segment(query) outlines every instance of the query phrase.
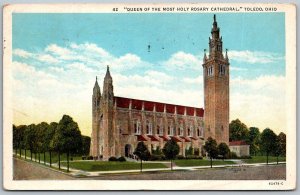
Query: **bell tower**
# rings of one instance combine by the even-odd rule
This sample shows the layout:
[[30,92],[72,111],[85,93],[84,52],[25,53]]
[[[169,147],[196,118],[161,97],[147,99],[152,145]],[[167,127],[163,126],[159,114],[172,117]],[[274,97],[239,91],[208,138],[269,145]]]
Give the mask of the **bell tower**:
[[204,111],[205,133],[205,140],[209,137],[216,139],[217,143],[226,142],[224,143],[229,144],[229,60],[227,54],[227,48],[223,56],[223,51],[222,38],[220,35],[220,30],[217,24],[216,17],[214,14],[212,30],[211,31],[211,37],[209,37],[209,53],[207,57],[206,50],[204,50],[203,67],[204,89]]

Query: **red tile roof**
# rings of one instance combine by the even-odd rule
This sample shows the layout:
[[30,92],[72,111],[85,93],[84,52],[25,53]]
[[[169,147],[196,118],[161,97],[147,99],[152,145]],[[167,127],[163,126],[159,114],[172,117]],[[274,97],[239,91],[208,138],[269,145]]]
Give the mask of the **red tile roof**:
[[201,117],[203,117],[204,113],[204,109],[202,108],[189,107],[185,106],[169,104],[157,102],[142,100],[119,97],[116,96],[114,99],[115,99],[117,107],[122,108],[129,108],[130,102],[132,103],[132,109],[141,110],[144,103],[144,110],[149,111],[153,111],[155,105],[156,111],[157,112],[164,112],[164,108],[166,105],[166,112],[171,114],[175,113],[175,109],[177,109],[177,114],[182,115],[184,115],[186,109],[186,114],[190,116],[194,116],[194,112],[196,111],[196,116]]
[[147,137],[146,139],[145,135],[136,135],[139,142],[140,141],[147,141]]
[[180,138],[184,140],[186,141],[184,142],[191,142],[191,139],[187,137],[181,136]]
[[173,136],[172,139],[173,139],[177,142],[181,142],[184,141],[177,136]]
[[229,141],[229,146],[233,146],[244,145],[249,145],[244,141],[231,141],[230,143]]
[[170,140],[170,137],[166,136],[168,135],[164,135],[162,136],[158,136],[164,139],[163,140],[163,141],[167,141]]
[[157,136],[153,135],[147,135],[151,140],[152,141],[159,141],[159,138]]

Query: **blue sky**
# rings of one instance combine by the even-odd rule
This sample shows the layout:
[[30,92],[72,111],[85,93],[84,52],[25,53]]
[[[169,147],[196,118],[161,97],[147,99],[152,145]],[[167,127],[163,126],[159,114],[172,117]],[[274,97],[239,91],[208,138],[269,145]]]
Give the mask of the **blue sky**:
[[[116,95],[203,107],[202,65],[203,49],[208,49],[208,41],[213,19],[213,14],[92,14],[25,14],[15,13],[13,17],[13,74],[15,94],[14,123],[26,123],[59,120],[59,114],[68,113],[76,119],[84,133],[89,135],[91,130],[91,93],[96,74],[102,80],[107,63],[111,66]],[[217,21],[223,37],[223,48],[228,48],[231,66],[231,119],[239,118],[249,126],[269,127],[277,131],[285,131],[285,122],[278,123],[278,119],[284,117],[284,97],[275,98],[285,93],[284,85],[285,77],[285,20],[284,13],[249,13],[227,14],[217,13]],[[35,112],[49,104],[55,104],[41,115]],[[25,100],[20,101],[21,96],[28,99],[24,105]],[[265,109],[258,114],[257,108]],[[268,110],[273,113],[265,117]]]

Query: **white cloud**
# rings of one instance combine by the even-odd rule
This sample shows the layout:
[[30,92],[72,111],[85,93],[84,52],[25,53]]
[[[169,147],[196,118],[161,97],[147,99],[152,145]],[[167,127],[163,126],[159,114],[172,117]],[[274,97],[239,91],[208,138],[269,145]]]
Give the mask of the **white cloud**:
[[51,44],[44,50],[47,52],[49,52],[59,56],[67,56],[73,53],[69,50],[69,49],[61,47],[55,44]]
[[199,77],[193,78],[183,78],[183,80],[185,83],[192,84],[202,84],[203,82],[203,76],[201,75],[197,76]]
[[13,55],[19,56],[20,57],[27,58],[33,56],[33,54],[24,50],[20,49],[17,49],[13,50]]
[[262,130],[267,127],[274,128],[275,132],[285,131],[286,126],[285,119],[285,77],[281,76],[267,75],[263,75],[253,79],[246,79],[240,78],[232,79],[230,87],[231,92],[230,96],[231,114],[231,120],[238,118],[242,120],[246,124],[249,126],[254,126],[258,127]]
[[274,53],[259,51],[248,51],[250,50],[240,51],[233,50],[228,52],[228,57],[229,55],[230,60],[236,60],[234,61],[244,62],[248,63],[253,64],[257,63],[262,64],[272,63],[284,59],[284,57]]
[[85,65],[83,63],[73,62],[75,63],[68,64],[67,67],[72,70],[76,69],[77,70],[84,72],[93,72],[93,69],[89,68]]
[[49,70],[56,72],[60,72],[60,73],[64,72],[64,69],[60,67],[49,67]]
[[179,51],[171,56],[167,61],[161,63],[164,65],[170,68],[184,69],[188,68],[193,69],[199,69],[199,66],[200,68],[202,64],[202,60],[198,57],[194,55],[188,53],[182,52],[184,51]]
[[48,54],[41,54],[39,55],[38,55],[37,59],[43,62],[46,62],[51,64],[54,63],[54,64],[59,63],[59,60],[58,60],[54,57]]
[[249,69],[245,68],[237,67],[233,66],[230,66],[230,71],[246,71]]

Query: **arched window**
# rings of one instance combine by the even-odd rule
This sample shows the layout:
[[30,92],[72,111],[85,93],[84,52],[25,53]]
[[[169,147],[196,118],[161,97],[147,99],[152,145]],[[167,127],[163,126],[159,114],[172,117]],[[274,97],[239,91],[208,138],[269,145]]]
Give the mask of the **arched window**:
[[219,64],[219,75],[225,75],[226,71],[226,69],[225,65]]
[[197,128],[197,135],[199,138],[200,134],[200,130],[201,129]]
[[152,134],[152,123],[147,124],[149,125],[149,134]]
[[163,135],[163,128],[164,127],[160,126],[159,131],[159,135]]
[[134,126],[135,134],[141,134],[141,125],[140,121],[135,121]]
[[157,127],[157,134],[160,134],[160,128],[158,124]]
[[192,138],[193,134],[193,126],[190,126],[190,131],[189,136],[191,136]]
[[183,125],[181,123],[180,130],[180,135],[183,136],[183,130],[184,132],[183,128]]
[[170,128],[170,135],[174,135],[174,129],[172,125]]

